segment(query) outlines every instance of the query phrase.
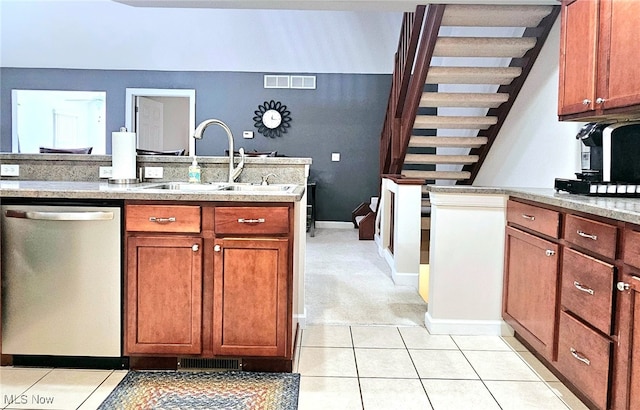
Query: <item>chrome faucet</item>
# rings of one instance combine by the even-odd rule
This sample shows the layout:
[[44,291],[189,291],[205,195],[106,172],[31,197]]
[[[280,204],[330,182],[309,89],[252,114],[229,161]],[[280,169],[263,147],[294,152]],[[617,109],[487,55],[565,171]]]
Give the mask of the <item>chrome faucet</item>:
[[233,183],[238,178],[242,171],[244,166],[245,155],[243,147],[239,149],[240,158],[240,162],[237,167],[234,168],[234,145],[233,136],[229,127],[222,121],[215,119],[209,119],[201,122],[196,128],[194,132],[193,138],[197,139],[201,139],[205,130],[209,125],[216,124],[223,128],[227,134],[228,140],[229,164],[229,175],[228,182]]

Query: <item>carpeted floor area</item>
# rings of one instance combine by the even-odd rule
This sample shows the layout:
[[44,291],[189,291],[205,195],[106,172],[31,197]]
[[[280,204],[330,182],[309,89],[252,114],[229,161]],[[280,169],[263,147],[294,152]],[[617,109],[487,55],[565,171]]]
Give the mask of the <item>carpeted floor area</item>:
[[102,404],[98,410],[139,410],[143,409],[164,410],[220,409],[233,410],[297,410],[300,378],[299,374],[243,372],[187,372],[165,371],[130,371]]
[[427,305],[419,295],[417,290],[406,286],[396,286],[391,279],[391,270],[383,258],[379,255],[374,241],[359,241],[357,229],[316,229],[315,237],[307,237],[305,292],[307,311],[307,323],[313,325],[322,324],[373,325],[424,325],[424,316],[427,310]]

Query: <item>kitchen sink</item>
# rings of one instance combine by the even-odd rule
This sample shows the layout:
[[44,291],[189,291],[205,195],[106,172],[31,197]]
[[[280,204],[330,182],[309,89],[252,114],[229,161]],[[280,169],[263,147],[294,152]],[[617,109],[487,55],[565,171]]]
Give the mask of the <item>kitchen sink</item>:
[[232,183],[234,184],[221,183],[197,184],[182,182],[169,182],[165,183],[155,184],[142,187],[141,189],[177,191],[190,192],[215,191],[213,192],[232,191],[241,192],[249,194],[254,193],[274,192],[281,193],[289,193],[294,191],[297,186],[296,184],[278,184],[262,185],[242,183]]

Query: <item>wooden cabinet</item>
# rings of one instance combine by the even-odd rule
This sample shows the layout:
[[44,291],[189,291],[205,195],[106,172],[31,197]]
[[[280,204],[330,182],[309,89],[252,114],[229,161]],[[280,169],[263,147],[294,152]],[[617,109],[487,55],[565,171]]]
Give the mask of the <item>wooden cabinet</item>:
[[291,337],[291,289],[292,283],[290,262],[291,242],[289,236],[291,222],[290,207],[216,207],[214,220],[216,236],[214,248],[214,315],[213,348],[216,355],[292,358]]
[[618,338],[617,348],[614,352],[613,409],[633,410],[640,408],[640,255],[638,251],[640,247],[640,227],[635,226],[625,229],[624,235],[623,248],[624,271],[616,285],[618,298],[617,334]]
[[127,204],[125,208],[126,252],[125,299],[125,343],[124,350],[126,355],[155,354],[199,354],[202,350],[202,318],[203,240],[200,234],[201,226],[201,206],[137,204]]
[[137,236],[128,238],[127,246],[126,307],[126,325],[125,354],[199,354],[202,349],[201,331],[202,327],[202,239],[187,237],[166,237]]
[[561,119],[627,118],[631,116],[637,116],[640,111],[640,66],[636,63],[640,58],[640,49],[634,45],[640,41],[640,33],[637,28],[640,11],[640,2],[629,0],[563,0],[561,18],[560,74],[559,100],[558,113]]
[[206,203],[192,205],[130,202],[125,204],[126,250],[126,314],[125,353],[131,356],[167,356],[230,357],[254,360],[249,367],[253,369],[260,360],[269,359],[264,369],[290,370],[293,356],[293,272],[292,243],[293,209],[291,205],[265,204],[241,206]]
[[549,360],[554,359],[557,321],[556,305],[557,307],[559,246],[555,239],[559,234],[559,212],[520,202],[509,200],[507,204],[507,221],[505,251],[505,265],[503,303],[503,317],[527,343]]
[[288,250],[289,242],[287,238],[222,238],[215,241],[216,254],[214,258],[214,281],[218,284],[214,291],[214,354],[230,356],[258,356],[285,357],[287,353],[288,307]]

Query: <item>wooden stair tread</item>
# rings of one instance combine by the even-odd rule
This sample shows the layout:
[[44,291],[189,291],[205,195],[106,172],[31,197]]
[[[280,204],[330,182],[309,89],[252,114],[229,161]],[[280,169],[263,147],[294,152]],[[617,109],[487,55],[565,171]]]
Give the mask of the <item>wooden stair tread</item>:
[[538,25],[543,18],[552,12],[552,6],[536,5],[466,5],[448,5],[445,9],[442,21],[442,26],[471,26],[494,27],[534,27]]
[[443,116],[417,115],[414,124],[414,128],[425,129],[437,129],[441,128],[446,129],[486,129],[497,123],[497,117],[493,116]]
[[487,143],[487,137],[470,137],[430,136],[411,136],[409,144],[409,147],[419,147],[423,148],[436,147],[450,147],[473,148],[478,148]]
[[403,176],[413,178],[419,178],[427,180],[464,180],[470,178],[471,173],[466,171],[429,171],[407,170],[403,170],[402,173]]
[[523,57],[526,52],[535,46],[536,42],[536,37],[439,37],[436,42],[433,55],[435,57],[492,57],[519,58]]
[[420,102],[420,107],[468,107],[491,108],[496,108],[509,99],[509,94],[505,93],[455,93],[433,92],[423,92]]
[[405,164],[468,164],[472,164],[478,162],[479,159],[478,155],[449,155],[427,154],[409,154],[411,153],[405,155]]
[[428,73],[426,80],[426,84],[495,84],[504,85],[509,84],[522,73],[521,67],[439,67],[430,67]]

